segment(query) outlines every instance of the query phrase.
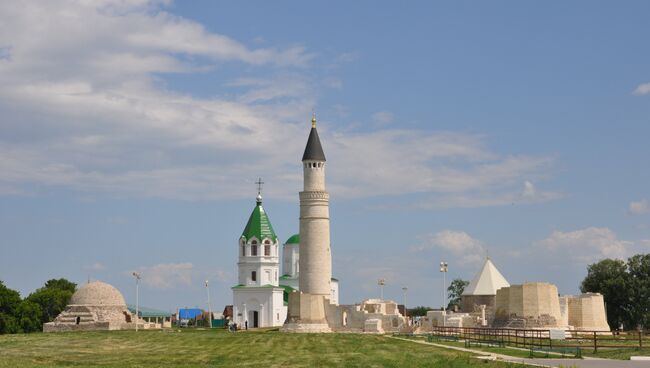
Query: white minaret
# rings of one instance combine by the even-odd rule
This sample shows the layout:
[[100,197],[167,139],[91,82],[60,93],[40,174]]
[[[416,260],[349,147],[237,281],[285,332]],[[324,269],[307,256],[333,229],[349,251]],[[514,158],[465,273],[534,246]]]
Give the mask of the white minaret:
[[300,202],[300,219],[299,232],[300,236],[299,279],[300,291],[304,293],[329,297],[331,293],[331,260],[329,210],[329,195],[326,191],[325,184],[325,157],[316,128],[316,117],[312,116],[312,127],[302,160],[304,176],[304,190],[299,194]]
[[302,160],[304,176],[304,190],[299,193],[300,203],[299,242],[299,292],[293,292],[288,295],[288,318],[281,331],[292,332],[331,332],[326,313],[330,310],[332,290],[331,285],[331,262],[329,208],[329,196],[325,188],[325,164],[326,160],[316,128],[316,120],[315,115],[312,119],[312,126]]

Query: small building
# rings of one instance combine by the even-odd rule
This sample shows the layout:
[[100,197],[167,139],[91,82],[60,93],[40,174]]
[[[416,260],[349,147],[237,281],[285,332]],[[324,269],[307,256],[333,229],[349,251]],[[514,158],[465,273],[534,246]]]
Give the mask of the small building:
[[[43,332],[80,331],[135,329],[137,317],[130,312],[121,293],[114,286],[98,281],[94,281],[81,286],[72,296],[68,305],[53,321],[43,325]],[[150,328],[149,324],[142,320],[138,320],[138,327],[143,328]]]
[[185,327],[190,325],[197,322],[195,321],[201,317],[203,313],[203,310],[199,308],[182,308],[178,310],[177,317],[179,326]]
[[279,242],[266,212],[262,205],[262,195],[258,193],[255,206],[243,231],[238,243],[238,285],[232,287],[233,295],[233,306],[234,322],[241,326],[246,326],[250,328],[282,326],[286,319],[287,307],[284,303],[283,296],[285,289],[279,285]]
[[[171,328],[172,324],[172,314],[173,313],[146,307],[140,306],[138,308],[138,314],[141,319],[151,324],[157,328]],[[136,306],[128,303],[127,307],[132,314],[136,314]]]
[[501,288],[511,286],[505,278],[499,271],[489,257],[487,257],[480,271],[475,276],[470,283],[464,290],[461,296],[461,308],[464,313],[472,313],[480,311],[480,306],[485,304],[489,315],[493,311],[496,303],[497,290]]

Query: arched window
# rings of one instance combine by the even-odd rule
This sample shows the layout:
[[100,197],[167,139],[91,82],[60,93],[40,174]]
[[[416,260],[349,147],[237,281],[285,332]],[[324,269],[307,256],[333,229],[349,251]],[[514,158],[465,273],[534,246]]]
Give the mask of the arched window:
[[251,256],[257,256],[257,247],[256,242],[252,245],[251,246]]
[[270,244],[265,244],[264,247],[264,255],[266,256],[270,256]]
[[251,280],[253,281],[257,281],[256,272],[257,271],[252,271],[251,274]]

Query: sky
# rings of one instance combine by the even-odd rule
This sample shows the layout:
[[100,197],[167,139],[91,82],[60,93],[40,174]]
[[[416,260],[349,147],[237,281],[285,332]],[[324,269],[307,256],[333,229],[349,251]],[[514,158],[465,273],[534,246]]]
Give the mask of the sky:
[[407,287],[407,304],[440,307],[443,303],[443,278],[437,263],[448,261],[447,283],[453,278],[471,279],[488,255],[511,284],[538,281],[555,283],[562,294],[577,294],[588,265],[604,258],[623,258],[650,251],[650,63],[648,1],[583,1],[561,2],[376,1],[248,2],[124,0],[79,1],[0,2],[0,280],[25,296],[52,278],[63,277],[82,285],[89,279],[113,283],[131,303],[136,299],[132,271],[141,272],[140,304],[170,311],[180,307],[208,307],[204,280],[209,280],[213,310],[232,302],[231,286],[236,284],[237,241],[255,204],[257,177],[263,178],[264,206],[282,242],[298,231],[298,194],[302,185],[302,156],[314,110],[327,162],[334,278],[340,279],[340,303],[349,304],[380,295],[376,279],[386,279],[385,296],[403,303],[402,287]]

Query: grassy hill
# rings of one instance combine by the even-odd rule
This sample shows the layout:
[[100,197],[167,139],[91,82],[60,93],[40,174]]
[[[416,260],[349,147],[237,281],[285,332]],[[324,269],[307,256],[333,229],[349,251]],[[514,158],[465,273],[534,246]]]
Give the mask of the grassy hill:
[[488,368],[507,367],[516,367],[509,364],[494,362],[487,363],[477,360],[466,354],[397,340],[382,336],[351,334],[287,334],[269,330],[240,332],[234,334],[221,330],[184,330],[180,331],[144,331],[82,332],[47,334],[39,333],[24,335],[0,335],[0,367],[51,367],[55,366],[98,367],[325,367],[470,367],[478,366]]

